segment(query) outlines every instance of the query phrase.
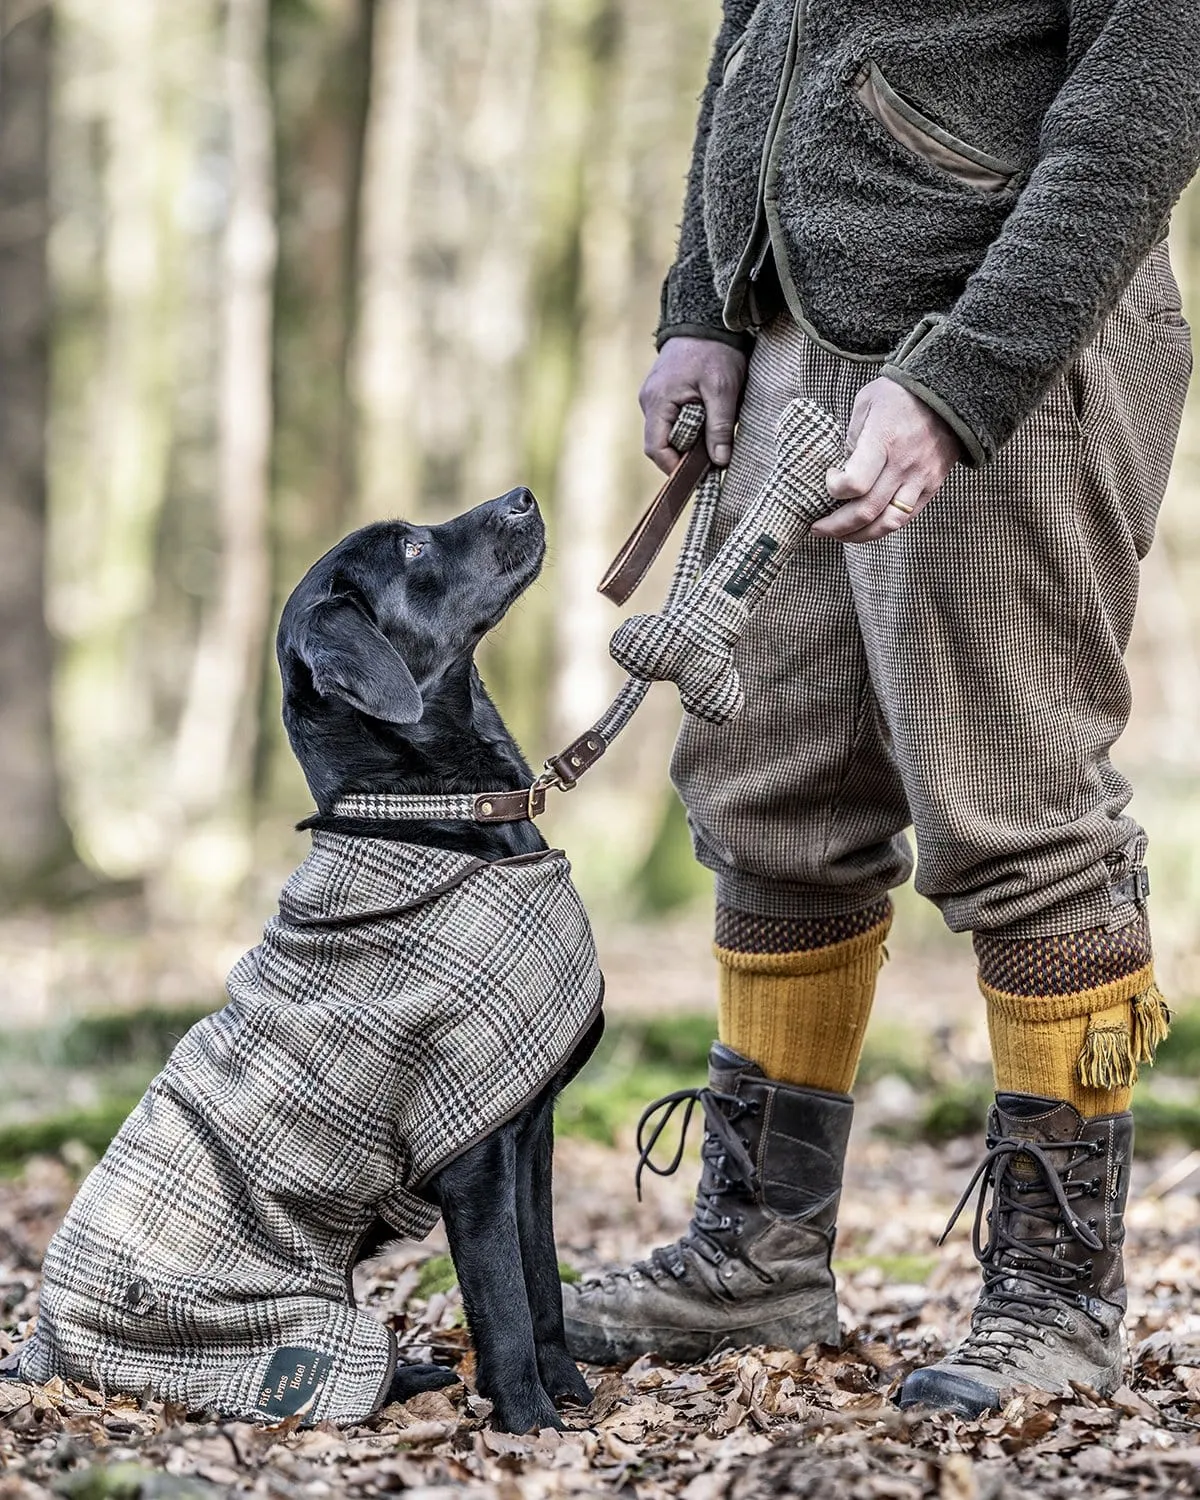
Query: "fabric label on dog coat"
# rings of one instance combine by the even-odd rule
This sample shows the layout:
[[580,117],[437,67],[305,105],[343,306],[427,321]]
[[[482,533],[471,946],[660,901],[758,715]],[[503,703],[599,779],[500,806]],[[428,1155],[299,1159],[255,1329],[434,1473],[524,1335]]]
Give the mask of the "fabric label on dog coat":
[[301,1347],[285,1347],[277,1349],[267,1366],[257,1404],[258,1410],[265,1415],[282,1417],[304,1413],[319,1391],[332,1367],[332,1359],[327,1355],[315,1350]]

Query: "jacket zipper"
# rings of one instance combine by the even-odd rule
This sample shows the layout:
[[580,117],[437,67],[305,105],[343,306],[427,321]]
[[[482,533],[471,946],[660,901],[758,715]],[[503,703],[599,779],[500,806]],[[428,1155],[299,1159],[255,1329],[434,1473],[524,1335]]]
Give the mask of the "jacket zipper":
[[772,239],[766,209],[766,194],[768,189],[772,157],[779,131],[783,122],[800,54],[800,41],[803,34],[807,0],[795,0],[788,49],[769,128],[764,142],[760,165],[755,222],[731,284],[732,293],[744,282],[756,283],[761,276],[772,247]]

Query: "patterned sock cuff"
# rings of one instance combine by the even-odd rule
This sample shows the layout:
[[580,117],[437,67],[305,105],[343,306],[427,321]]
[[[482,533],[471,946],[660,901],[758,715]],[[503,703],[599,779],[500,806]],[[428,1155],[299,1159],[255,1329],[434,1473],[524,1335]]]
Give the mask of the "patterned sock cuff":
[[719,904],[716,910],[715,945],[724,952],[747,954],[792,954],[822,949],[856,938],[884,924],[890,925],[893,910],[891,901],[887,897],[854,913],[808,918],[783,918],[757,915]]
[[1115,931],[1099,928],[1044,937],[1014,939],[978,931],[972,936],[982,984],[988,989],[1016,996],[1042,997],[1074,995],[1101,988],[1140,973],[1152,962],[1150,931],[1144,911],[1134,921]]
[[1029,1025],[1044,1025],[1093,1016],[1132,1002],[1154,988],[1154,972],[1152,964],[1107,984],[1090,987],[1079,991],[1036,996],[995,989],[980,976],[979,984],[991,1014]]

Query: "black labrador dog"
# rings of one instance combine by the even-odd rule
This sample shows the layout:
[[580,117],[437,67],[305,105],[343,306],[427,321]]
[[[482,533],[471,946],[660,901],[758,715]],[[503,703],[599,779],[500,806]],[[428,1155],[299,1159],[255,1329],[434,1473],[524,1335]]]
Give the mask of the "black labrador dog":
[[[308,826],[452,850],[490,861],[547,848],[531,821],[487,825],[464,821],[346,819],[333,811],[340,798],[357,793],[445,794],[526,788],[534,778],[485,689],[474,662],[475,648],[540,572],[545,548],[544,526],[533,495],[519,488],[439,526],[425,527],[397,521],[372,524],[345,538],[314,565],[286,603],[277,639],[287,733],[319,810]],[[494,1425],[515,1433],[558,1424],[558,1402],[588,1403],[591,1393],[566,1349],[551,1202],[554,1100],[600,1039],[603,1022],[599,1016],[570,1058],[531,1104],[436,1174],[424,1190],[441,1209],[475,1347],[480,1392],[492,1401]],[[453,1373],[419,1365],[399,1368],[392,1386],[393,1399],[455,1378]],[[389,1231],[381,1224],[378,1240],[363,1246],[362,1257],[377,1252]]]

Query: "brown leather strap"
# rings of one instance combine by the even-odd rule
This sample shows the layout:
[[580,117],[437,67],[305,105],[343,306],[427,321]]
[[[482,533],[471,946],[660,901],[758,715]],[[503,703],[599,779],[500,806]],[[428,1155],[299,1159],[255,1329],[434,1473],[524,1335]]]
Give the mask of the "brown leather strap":
[[482,793],[476,796],[474,803],[474,821],[481,823],[504,823],[530,820],[540,815],[545,809],[547,785],[536,781],[531,787],[512,791]]
[[571,789],[579,778],[603,756],[607,748],[607,744],[602,735],[594,728],[580,736],[557,755],[549,757],[545,763],[546,770],[556,777],[561,788],[565,790]]
[[693,447],[683,453],[678,464],[647,509],[607,570],[597,588],[600,593],[617,605],[624,605],[640,583],[664,544],[692,494],[711,467],[702,429]]

